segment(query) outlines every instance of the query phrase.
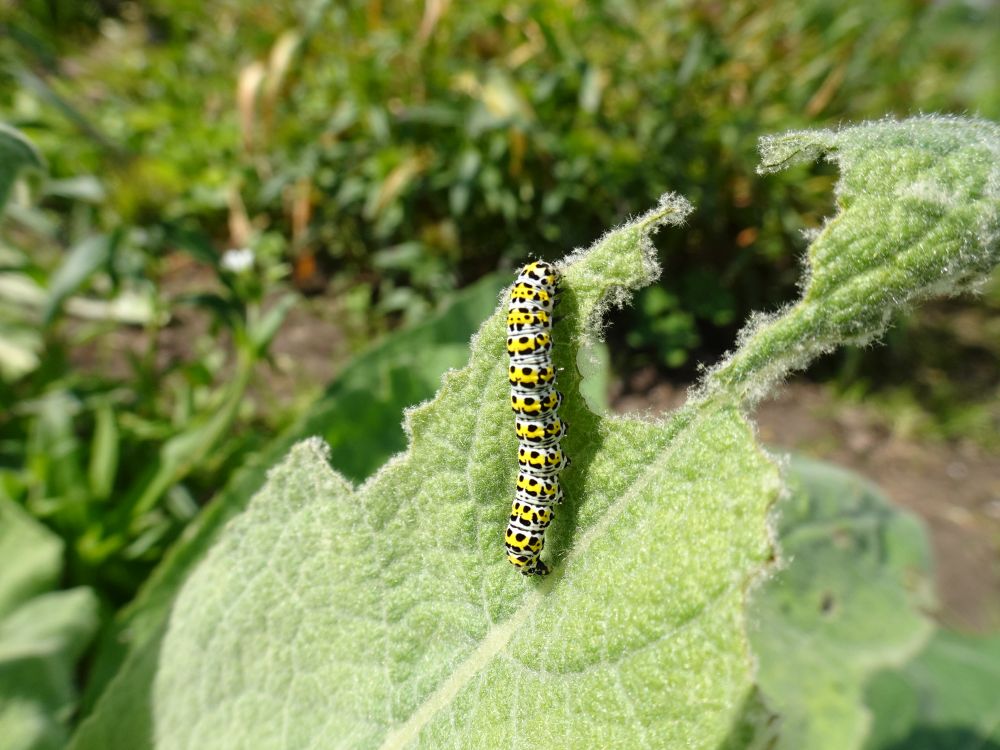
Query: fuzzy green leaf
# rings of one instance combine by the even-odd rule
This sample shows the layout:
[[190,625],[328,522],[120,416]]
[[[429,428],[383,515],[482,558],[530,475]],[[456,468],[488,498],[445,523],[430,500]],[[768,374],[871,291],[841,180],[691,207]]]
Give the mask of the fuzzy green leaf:
[[790,370],[803,367],[816,356],[846,342],[864,344],[881,334],[894,313],[929,297],[961,293],[983,280],[1000,261],[1000,125],[986,121],[941,117],[922,117],[900,122],[885,120],[836,131],[798,132],[761,140],[762,172],[771,172],[824,153],[842,172],[836,189],[839,211],[818,234],[808,250],[809,271],[801,300],[781,314],[759,317],[741,334],[742,349],[713,372],[708,387],[740,388],[752,399],[763,395]]
[[932,631],[930,623],[919,611],[932,605],[930,554],[925,532],[917,519],[893,508],[875,487],[848,471],[804,459],[794,459],[788,474],[793,493],[778,504],[779,538],[787,566],[753,596],[751,641],[759,661],[758,682],[772,708],[781,716],[780,739],[775,747],[844,750],[862,747],[870,718],[862,702],[866,680],[879,668],[899,664],[920,648]]
[[[358,489],[329,469],[324,448],[316,440],[297,446],[243,513],[226,527],[175,598],[162,641],[150,639],[134,657],[149,669],[136,683],[115,683],[79,733],[75,747],[300,747],[507,746],[527,741],[538,746],[713,747],[743,735],[744,707],[754,705],[744,610],[746,589],[772,556],[765,515],[779,488],[776,469],[755,443],[742,409],[776,379],[829,346],[876,335],[884,317],[885,297],[852,300],[871,329],[822,322],[828,314],[850,315],[835,284],[822,299],[808,291],[800,304],[751,328],[736,353],[715,371],[698,397],[666,423],[595,416],[583,404],[575,362],[579,346],[592,340],[608,302],[619,303],[658,274],[648,236],[659,224],[683,217],[687,204],[672,199],[563,262],[564,288],[554,354],[571,430],[563,445],[575,463],[563,474],[569,499],[549,533],[547,554],[556,563],[553,575],[541,582],[520,580],[503,559],[501,537],[513,485],[515,444],[507,404],[502,309],[483,325],[466,368],[447,377],[435,401],[408,413],[409,448]],[[915,300],[930,289],[916,276],[900,299]],[[905,123],[897,126],[917,139],[938,136]],[[977,256],[957,253],[955,265],[974,264]],[[948,277],[963,285],[973,271]],[[814,270],[832,261],[814,258]],[[954,221],[948,228],[970,234]]]
[[234,474],[224,488],[150,578],[137,599],[118,616],[102,640],[83,699],[84,710],[89,710],[110,679],[117,673],[115,691],[123,692],[127,701],[152,680],[149,660],[142,655],[157,648],[172,599],[185,577],[206,552],[227,521],[245,508],[251,497],[263,486],[268,469],[278,463],[296,442],[318,434],[332,447],[334,467],[353,481],[363,481],[391,455],[406,448],[406,437],[399,418],[404,408],[432,397],[445,370],[465,364],[469,338],[481,321],[494,309],[498,293],[505,282],[494,273],[458,292],[438,314],[382,340],[348,364],[295,424],[282,433],[260,454]]
[[[469,366],[449,376],[435,401],[408,413],[411,447],[357,491],[330,470],[320,443],[298,445],[243,514],[231,523],[175,601],[151,697],[155,746],[294,747],[316,744],[346,747],[468,744],[495,747],[530,737],[540,744],[713,745],[725,738],[752,681],[742,613],[746,587],[772,554],[764,516],[778,488],[777,470],[758,448],[736,400],[717,398],[669,423],[597,418],[578,396],[577,341],[595,330],[607,300],[618,301],[657,273],[648,236],[661,222],[681,219],[688,207],[675,198],[566,262],[556,362],[563,365],[564,411],[573,428],[564,445],[575,461],[564,481],[571,497],[548,541],[558,566],[543,583],[521,579],[505,561],[501,538],[512,492],[515,444],[507,400],[504,310],[497,311],[476,337]],[[132,744],[100,721],[103,705],[79,738],[78,747]]]

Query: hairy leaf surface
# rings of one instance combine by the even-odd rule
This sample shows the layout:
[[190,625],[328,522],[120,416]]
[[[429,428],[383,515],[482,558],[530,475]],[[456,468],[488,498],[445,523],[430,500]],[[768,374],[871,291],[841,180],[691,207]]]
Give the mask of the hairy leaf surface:
[[182,590],[172,614],[152,692],[156,746],[266,747],[446,745],[459,741],[497,746],[531,737],[542,743],[694,744],[725,736],[752,677],[743,628],[743,600],[748,582],[771,554],[764,515],[778,488],[777,470],[757,447],[736,400],[714,399],[671,423],[597,418],[583,406],[575,367],[576,342],[598,322],[600,306],[655,276],[648,234],[665,220],[680,220],[688,207],[672,199],[567,262],[555,361],[563,367],[564,411],[572,430],[564,444],[575,462],[564,478],[570,498],[549,538],[557,572],[543,583],[522,579],[507,564],[500,539],[513,486],[515,447],[507,398],[503,309],[491,317],[475,340],[469,366],[448,376],[436,400],[408,413],[411,447],[358,490],[330,470],[323,448],[313,441],[299,446],[221,539]]
[[[932,294],[965,288],[997,261],[997,128],[986,123],[927,120],[876,124],[815,137],[816,149],[830,149],[842,166],[841,209],[810,249],[811,276],[800,302],[777,315],[753,321],[736,352],[715,370],[692,402],[666,422],[595,416],[579,396],[578,346],[595,338],[604,308],[658,275],[647,236],[662,223],[681,219],[688,207],[675,197],[566,260],[555,353],[570,431],[563,444],[575,463],[563,474],[568,498],[548,536],[547,553],[555,571],[546,581],[521,580],[503,560],[501,536],[513,490],[515,445],[507,401],[502,308],[481,327],[465,369],[449,375],[435,400],[407,414],[410,447],[358,489],[330,469],[324,447],[315,440],[298,445],[244,512],[225,528],[174,600],[163,640],[149,640],[134,656],[145,668],[113,685],[77,738],[76,747],[458,747],[483,746],[716,747],[743,721],[742,706],[753,704],[752,665],[745,633],[745,591],[773,554],[765,516],[780,487],[776,468],[758,447],[742,410],[789,370],[843,341],[864,341],[878,334],[891,310]],[[865,222],[901,205],[894,222],[918,217],[932,238]]]
[[350,362],[312,404],[305,415],[274,439],[263,452],[238,470],[151,576],[135,601],[121,613],[103,637],[83,700],[83,710],[88,711],[116,672],[119,687],[131,696],[152,680],[148,660],[143,654],[156,651],[173,597],[190,569],[201,559],[224,524],[243,509],[266,480],[267,470],[281,460],[295,443],[309,436],[320,436],[331,446],[333,467],[352,480],[363,480],[393,454],[405,448],[406,436],[399,421],[402,409],[432,397],[445,370],[463,365],[468,355],[468,341],[482,320],[495,308],[497,295],[504,282],[493,274],[458,292],[438,313],[381,341]]
[[753,399],[762,395],[789,370],[804,367],[812,358],[844,343],[867,343],[882,333],[893,314],[929,297],[958,294],[982,282],[1000,260],[1000,127],[993,122],[934,116],[901,121],[885,120],[836,131],[806,131],[761,139],[762,174],[823,154],[840,168],[841,177],[835,189],[839,210],[816,235],[807,252],[808,267],[801,300],[780,314],[759,317],[743,331],[740,350],[713,373],[710,384],[740,389]]

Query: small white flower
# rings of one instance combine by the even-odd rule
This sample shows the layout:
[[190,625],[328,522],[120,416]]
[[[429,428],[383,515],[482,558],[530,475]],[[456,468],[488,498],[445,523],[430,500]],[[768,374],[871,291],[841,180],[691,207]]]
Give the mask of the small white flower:
[[229,249],[222,255],[221,262],[222,268],[234,273],[241,273],[251,268],[254,261],[254,252],[249,248],[240,248],[238,249]]

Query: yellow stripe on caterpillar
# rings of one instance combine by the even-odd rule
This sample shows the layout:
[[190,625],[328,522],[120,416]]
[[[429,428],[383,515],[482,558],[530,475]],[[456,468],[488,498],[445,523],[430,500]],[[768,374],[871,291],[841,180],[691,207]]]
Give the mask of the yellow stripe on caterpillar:
[[507,339],[507,352],[512,357],[519,355],[548,355],[552,347],[552,342],[550,334],[546,332],[539,332],[537,333],[522,333],[515,336],[509,336]]
[[529,416],[533,418],[538,418],[556,411],[562,403],[562,394],[557,390],[543,388],[534,393],[511,392],[511,406],[515,414]]
[[509,365],[509,382],[511,386],[523,390],[537,390],[544,386],[553,383],[555,379],[555,368],[550,364],[543,364],[519,365]]
[[543,418],[537,419],[515,418],[515,433],[519,440],[538,445],[557,443],[568,432],[568,426],[553,413]]
[[508,311],[507,322],[508,334],[515,334],[525,330],[550,330],[552,323],[550,315],[544,310],[529,306],[513,307]]
[[520,446],[518,450],[518,462],[524,472],[541,477],[553,476],[559,472],[568,465],[569,461],[558,446],[527,446]]

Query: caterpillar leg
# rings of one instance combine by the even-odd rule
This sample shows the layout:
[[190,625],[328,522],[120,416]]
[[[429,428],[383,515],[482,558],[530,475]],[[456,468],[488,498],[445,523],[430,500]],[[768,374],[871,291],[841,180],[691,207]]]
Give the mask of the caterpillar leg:
[[529,567],[527,566],[521,570],[522,575],[529,576],[544,576],[549,574],[550,570],[544,562],[539,558],[536,559],[533,565]]
[[530,556],[520,555],[512,553],[508,553],[508,560],[525,576],[543,576],[548,575],[550,571],[546,564],[537,556],[532,559]]

